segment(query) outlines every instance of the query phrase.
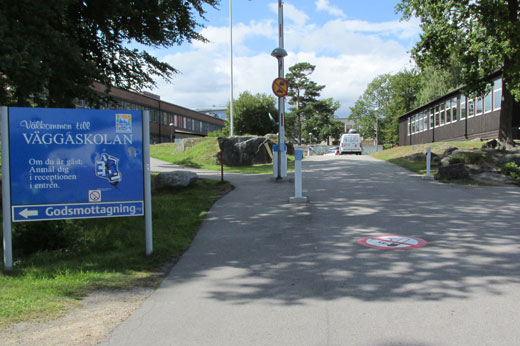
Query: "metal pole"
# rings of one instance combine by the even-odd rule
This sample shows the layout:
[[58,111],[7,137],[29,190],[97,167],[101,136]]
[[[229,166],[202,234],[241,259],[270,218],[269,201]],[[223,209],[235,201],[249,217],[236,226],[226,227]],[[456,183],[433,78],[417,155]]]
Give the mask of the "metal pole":
[[[278,173],[277,177],[278,179],[282,177],[282,154],[285,150],[284,118],[285,108],[285,97],[279,97],[279,105],[278,103],[279,111],[279,144],[278,167]],[[279,48],[284,49],[283,28],[283,1],[279,0],[278,20],[279,24]],[[278,60],[279,70],[279,78],[284,78],[284,58],[279,56]]]
[[152,216],[151,193],[151,180],[150,157],[150,141],[149,118],[149,111],[143,111],[143,147],[144,179],[144,201],[145,223],[146,256],[152,255],[153,249],[152,224]]
[[230,40],[230,137],[234,136],[234,129],[233,108],[233,46],[232,23],[232,0],[229,0],[229,18]]
[[1,135],[2,143],[1,141],[2,159],[2,191],[3,213],[3,239],[4,261],[4,270],[9,271],[13,269],[12,251],[12,241],[11,218],[10,178],[9,153],[8,108],[6,107],[0,107],[1,125]]

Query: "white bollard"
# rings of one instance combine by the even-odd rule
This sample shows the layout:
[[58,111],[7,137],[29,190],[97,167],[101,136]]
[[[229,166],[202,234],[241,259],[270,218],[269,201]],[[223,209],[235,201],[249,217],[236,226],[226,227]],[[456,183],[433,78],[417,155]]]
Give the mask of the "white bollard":
[[431,147],[427,147],[426,150],[427,150],[426,161],[426,175],[424,178],[424,179],[431,180],[434,178],[431,175]]
[[297,149],[295,152],[295,165],[294,172],[295,192],[295,196],[290,198],[291,203],[307,203],[307,197],[302,196],[302,166],[303,150]]

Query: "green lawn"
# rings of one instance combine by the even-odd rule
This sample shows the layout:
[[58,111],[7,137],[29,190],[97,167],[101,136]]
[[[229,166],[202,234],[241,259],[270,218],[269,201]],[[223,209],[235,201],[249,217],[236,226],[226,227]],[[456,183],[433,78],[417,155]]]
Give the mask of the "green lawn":
[[[221,166],[216,164],[216,155],[220,150],[218,144],[217,139],[213,137],[206,137],[200,139],[198,143],[192,147],[182,152],[175,153],[174,151],[178,144],[168,143],[152,145],[150,150],[152,157],[171,163],[189,167],[218,171],[221,171]],[[272,164],[258,164],[258,165],[234,167],[228,166],[224,166],[224,171],[231,173],[258,174],[272,174],[273,171]],[[294,170],[294,156],[288,155],[288,170]]]
[[[4,328],[15,322],[54,318],[78,303],[77,299],[98,288],[127,288],[137,286],[156,286],[160,280],[165,264],[178,257],[187,249],[211,205],[231,188],[229,184],[204,180],[199,180],[194,186],[184,189],[172,191],[154,191],[152,199],[153,211],[153,236],[154,250],[150,257],[145,256],[144,217],[136,217],[21,223],[17,223],[13,232],[13,241],[15,266],[13,272],[0,274],[0,328]],[[50,245],[56,249],[50,251],[41,251],[31,254],[27,253],[29,245],[22,241],[31,236],[44,241],[66,238],[65,247]],[[56,229],[55,225],[61,225],[61,229]]]

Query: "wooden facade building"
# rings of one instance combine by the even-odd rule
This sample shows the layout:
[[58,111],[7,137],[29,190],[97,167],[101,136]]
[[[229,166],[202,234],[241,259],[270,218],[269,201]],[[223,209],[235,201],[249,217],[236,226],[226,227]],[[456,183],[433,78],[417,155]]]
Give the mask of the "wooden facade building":
[[[489,77],[490,91],[485,95],[474,97],[469,97],[463,94],[459,88],[427,104],[421,106],[399,117],[399,145],[411,145],[435,142],[469,140],[478,138],[484,140],[498,138],[500,111],[501,113],[502,85],[502,80],[499,72]],[[514,103],[513,134],[514,138],[519,138],[520,116],[520,104]]]

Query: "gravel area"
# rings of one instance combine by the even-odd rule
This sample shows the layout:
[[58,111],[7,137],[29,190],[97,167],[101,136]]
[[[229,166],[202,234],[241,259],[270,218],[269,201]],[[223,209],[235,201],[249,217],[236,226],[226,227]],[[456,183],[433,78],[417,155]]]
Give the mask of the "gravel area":
[[63,316],[55,320],[42,322],[25,322],[17,324],[4,331],[0,332],[0,346],[32,346],[36,345],[55,346],[84,346],[97,345],[120,323],[128,318],[135,309],[139,307],[146,298],[155,290],[151,287],[140,287],[129,290],[99,290],[82,299],[78,307],[72,309]]

